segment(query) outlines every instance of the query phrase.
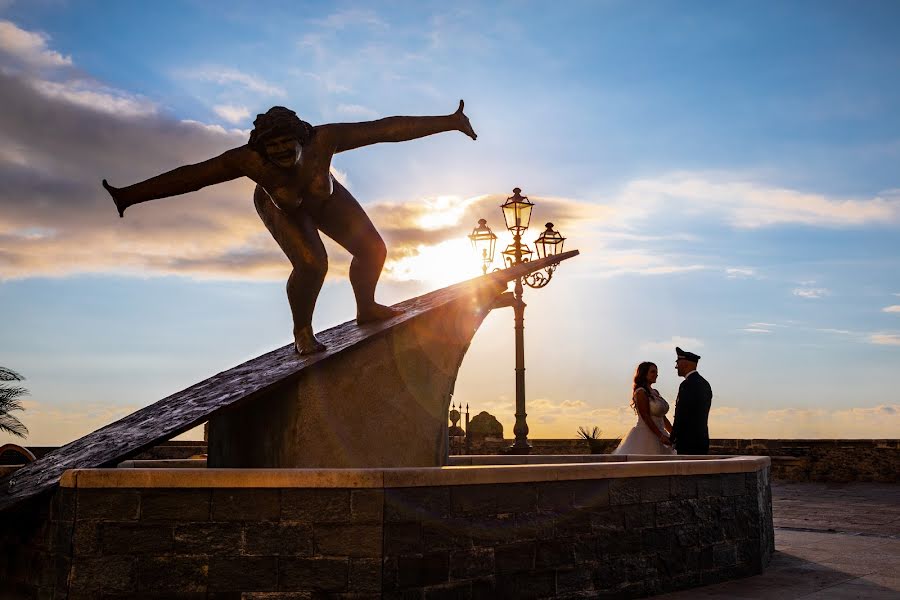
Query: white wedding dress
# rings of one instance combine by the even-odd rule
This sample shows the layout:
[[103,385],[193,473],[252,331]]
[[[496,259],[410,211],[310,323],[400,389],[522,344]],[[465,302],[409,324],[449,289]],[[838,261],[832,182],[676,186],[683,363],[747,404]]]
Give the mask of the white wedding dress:
[[[675,455],[673,447],[663,445],[639,415],[637,423],[624,438],[613,454]],[[669,405],[654,388],[651,393],[649,401],[649,410],[655,425],[665,435],[664,417],[669,410]]]

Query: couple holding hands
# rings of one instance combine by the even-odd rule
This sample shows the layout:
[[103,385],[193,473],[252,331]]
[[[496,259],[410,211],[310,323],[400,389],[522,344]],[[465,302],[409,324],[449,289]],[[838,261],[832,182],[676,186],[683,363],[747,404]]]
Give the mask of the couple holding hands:
[[700,356],[676,347],[676,369],[679,376],[685,379],[680,385],[672,423],[666,416],[670,407],[666,400],[652,387],[658,377],[658,368],[653,362],[643,362],[638,365],[634,379],[632,406],[638,416],[638,422],[623,439],[614,454],[666,455],[670,454],[689,455],[707,455],[709,450],[708,418],[712,397],[711,385],[696,371]]

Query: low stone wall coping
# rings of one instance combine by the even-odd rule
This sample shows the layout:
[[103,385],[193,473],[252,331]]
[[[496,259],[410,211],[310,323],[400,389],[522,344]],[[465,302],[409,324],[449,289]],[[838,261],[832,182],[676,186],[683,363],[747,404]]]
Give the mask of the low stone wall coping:
[[550,455],[495,455],[486,454],[482,455],[455,455],[449,457],[449,464],[454,466],[469,465],[509,465],[532,464],[583,463],[603,463],[665,461],[703,460],[720,460],[738,457],[734,455],[683,455],[679,456],[665,455],[622,455],[600,454]]
[[767,457],[740,456],[698,460],[687,458],[584,463],[481,465],[420,468],[356,469],[205,469],[183,468],[168,469],[156,468],[79,469],[65,471],[60,481],[61,487],[68,488],[386,488],[533,482],[548,481],[756,472],[769,467],[772,461]]

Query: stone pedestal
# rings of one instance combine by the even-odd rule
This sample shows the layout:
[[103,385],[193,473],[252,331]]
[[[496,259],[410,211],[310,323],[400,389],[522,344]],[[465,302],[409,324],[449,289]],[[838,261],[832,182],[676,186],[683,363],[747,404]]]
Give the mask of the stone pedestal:
[[346,467],[420,467],[444,465],[447,454],[447,415],[457,373],[472,337],[504,286],[484,287],[385,330],[379,337],[341,351],[300,372],[299,376],[254,401],[221,411],[209,420],[209,467],[253,468]]

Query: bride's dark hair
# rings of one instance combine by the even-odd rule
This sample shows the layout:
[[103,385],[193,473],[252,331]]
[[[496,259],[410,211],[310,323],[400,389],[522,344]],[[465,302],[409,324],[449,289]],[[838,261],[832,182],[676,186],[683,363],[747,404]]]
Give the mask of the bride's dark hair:
[[633,381],[633,392],[631,404],[634,411],[638,413],[633,394],[639,389],[644,389],[649,399],[650,397],[650,388],[647,379],[649,371],[652,367],[656,367],[655,363],[647,361],[639,363],[636,369]]

